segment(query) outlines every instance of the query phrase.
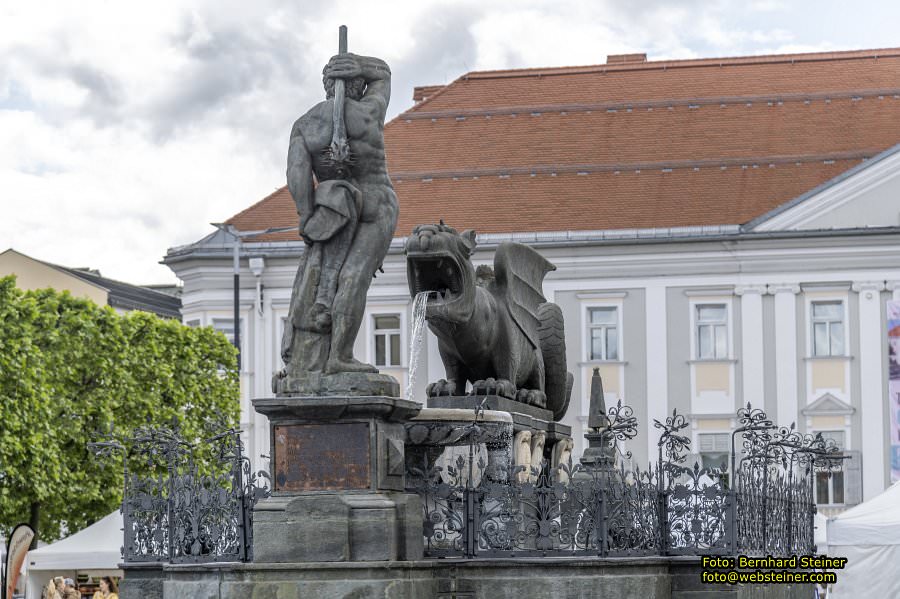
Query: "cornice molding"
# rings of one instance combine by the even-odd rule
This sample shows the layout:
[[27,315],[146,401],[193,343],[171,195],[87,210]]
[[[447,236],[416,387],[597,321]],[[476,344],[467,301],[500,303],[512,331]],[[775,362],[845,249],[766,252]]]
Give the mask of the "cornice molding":
[[577,299],[583,300],[602,299],[621,299],[628,296],[628,291],[586,291],[584,292],[580,292],[576,294]]
[[858,282],[853,282],[851,287],[852,291],[859,293],[865,291],[883,291],[885,288],[885,281],[860,281]]
[[819,283],[802,283],[801,288],[804,293],[829,292],[848,292],[851,288],[851,283],[849,282]]
[[774,295],[778,293],[789,293],[796,294],[800,293],[801,289],[800,285],[796,283],[778,283],[768,285],[767,289],[767,293]]
[[763,284],[756,285],[739,285],[735,286],[734,291],[735,295],[739,296],[755,294],[759,295],[763,295],[767,293],[767,285]]
[[684,290],[684,294],[688,297],[725,297],[735,295],[735,287],[728,285],[703,288],[692,288]]

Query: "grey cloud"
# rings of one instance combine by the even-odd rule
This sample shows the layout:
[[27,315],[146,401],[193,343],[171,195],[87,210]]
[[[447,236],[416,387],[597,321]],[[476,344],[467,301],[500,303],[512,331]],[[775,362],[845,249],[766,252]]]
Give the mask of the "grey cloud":
[[188,61],[164,94],[153,101],[147,113],[154,135],[161,140],[167,138],[181,128],[193,126],[210,118],[233,120],[232,126],[240,127],[242,123],[262,116],[254,111],[264,111],[267,106],[254,106],[249,102],[259,91],[271,88],[278,79],[283,77],[302,78],[307,67],[297,58],[302,56],[298,40],[286,32],[269,30],[258,23],[246,24],[241,30],[235,26],[211,26],[206,37],[198,42],[195,34],[195,23],[186,20],[185,26],[171,41],[172,47],[186,56]]
[[108,105],[119,105],[122,101],[122,95],[120,83],[98,68],[85,64],[74,64],[63,68],[63,72],[74,82],[89,92],[98,103]]
[[[68,58],[70,54],[70,45],[63,36],[44,47],[16,45],[10,52],[10,60],[25,72],[30,71],[49,78],[64,79],[70,81],[87,92],[84,103],[75,110],[80,115],[86,115],[100,126],[119,122],[126,100],[121,83],[115,76],[98,66],[79,61],[75,62]],[[28,108],[41,105],[43,114],[51,121],[59,121],[72,116],[72,111],[55,107],[56,111],[50,111],[50,105],[55,99],[31,98],[29,89],[21,88],[20,95],[29,98]]]
[[389,118],[410,107],[413,88],[417,86],[448,83],[473,68],[477,61],[478,44],[470,29],[482,16],[481,12],[471,8],[455,10],[445,7],[420,19],[413,28],[416,44],[406,59],[391,65],[393,77],[393,90]]

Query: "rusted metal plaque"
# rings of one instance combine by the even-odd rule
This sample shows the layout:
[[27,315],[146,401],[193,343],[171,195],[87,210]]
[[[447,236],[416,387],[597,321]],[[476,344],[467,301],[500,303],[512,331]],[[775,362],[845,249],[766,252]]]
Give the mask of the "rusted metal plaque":
[[344,423],[340,424],[313,424],[274,426],[275,491],[292,492],[365,489],[370,488],[370,439],[368,423]]

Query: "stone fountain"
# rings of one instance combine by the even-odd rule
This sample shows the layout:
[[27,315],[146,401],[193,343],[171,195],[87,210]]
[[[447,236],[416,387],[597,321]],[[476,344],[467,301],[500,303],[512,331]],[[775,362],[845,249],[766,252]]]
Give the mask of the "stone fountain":
[[[297,270],[282,346],[283,367],[273,378],[273,396],[253,400],[255,409],[269,418],[273,491],[251,511],[244,505],[238,530],[252,522],[252,561],[223,563],[211,558],[179,563],[127,562],[123,599],[251,598],[430,599],[609,597],[660,599],[708,596],[762,596],[758,587],[700,586],[698,557],[678,561],[639,546],[641,557],[609,557],[602,545],[608,515],[645,503],[627,503],[636,490],[653,491],[655,486],[619,485],[617,499],[578,506],[576,496],[591,497],[612,475],[576,480],[599,467],[610,473],[614,457],[609,442],[635,419],[607,418],[599,374],[593,378],[588,451],[580,461],[593,470],[571,470],[571,429],[560,422],[570,403],[573,377],[568,371],[561,309],[543,295],[543,280],[556,267],[526,244],[502,243],[491,267],[472,265],[475,231],[458,232],[444,223],[417,226],[407,239],[408,282],[416,313],[436,337],[446,378],[428,383],[424,407],[412,397],[400,398],[398,381],[353,357],[353,347],[364,314],[366,293],[395,233],[399,207],[386,167],[383,132],[392,72],[383,60],[348,53],[345,27],[340,28],[339,51],[322,70],[326,97],[293,123],[288,154],[287,183],[300,215],[299,230],[306,247]],[[436,525],[467,548],[425,558],[424,539],[437,540]],[[406,476],[424,463],[429,494],[411,492]],[[772,597],[805,596],[802,585],[782,585]],[[634,532],[644,514],[635,512],[621,527]]]

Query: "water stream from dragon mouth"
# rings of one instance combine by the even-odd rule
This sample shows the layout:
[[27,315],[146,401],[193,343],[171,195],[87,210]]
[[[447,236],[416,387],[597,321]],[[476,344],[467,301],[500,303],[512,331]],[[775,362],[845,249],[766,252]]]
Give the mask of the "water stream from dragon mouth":
[[413,300],[412,327],[412,333],[409,340],[409,381],[406,387],[406,399],[415,401],[414,395],[419,371],[419,358],[422,353],[422,343],[425,339],[425,309],[428,304],[428,296],[436,292],[432,291],[420,291]]
[[427,302],[429,294],[436,293],[433,291],[423,291],[416,294],[413,304],[412,315],[412,329],[409,348],[409,375],[408,384],[406,392],[406,398],[410,400],[415,400],[414,393],[419,367],[419,361],[422,345],[424,339],[425,319]]

